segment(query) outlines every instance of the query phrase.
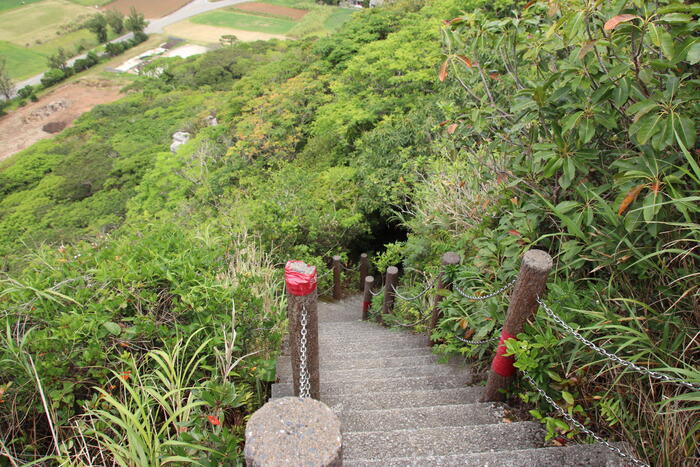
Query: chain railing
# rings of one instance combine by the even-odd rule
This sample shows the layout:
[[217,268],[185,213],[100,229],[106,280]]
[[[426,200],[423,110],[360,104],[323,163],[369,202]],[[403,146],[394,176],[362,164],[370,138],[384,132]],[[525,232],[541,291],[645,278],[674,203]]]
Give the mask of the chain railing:
[[586,346],[603,356],[625,367],[648,376],[657,380],[682,386],[690,389],[696,391],[700,390],[700,385],[684,381],[680,381],[669,376],[663,373],[653,371],[626,360],[598,346],[594,343],[584,337],[572,327],[552,311],[542,299],[538,297],[537,302],[549,317],[561,326],[564,330]]
[[[454,335],[455,339],[468,345],[485,345],[500,341],[499,348],[493,363],[486,390],[486,400],[498,400],[487,398],[500,393],[502,388],[515,371],[508,368],[513,367],[514,357],[506,357],[505,341],[519,334],[528,317],[534,315],[539,307],[566,332],[590,349],[627,369],[635,371],[661,382],[675,384],[694,391],[700,390],[700,384],[680,380],[663,373],[644,368],[613,353],[604,349],[585,337],[553,312],[551,308],[540,298],[546,286],[547,275],[552,267],[552,260],[546,253],[536,250],[532,250],[525,255],[519,276],[492,292],[482,295],[472,295],[444,278],[448,276],[446,269],[432,281],[419,293],[414,296],[403,295],[395,283],[389,284],[389,288],[383,287],[375,292],[369,288],[367,296],[377,296],[385,292],[406,301],[415,301],[425,296],[437,284],[437,289],[450,288],[464,298],[475,301],[487,300],[500,295],[514,287],[518,279],[523,281],[516,291],[518,298],[511,299],[508,316],[514,313],[521,316],[509,322],[506,318],[503,331],[500,335],[478,340],[473,340]],[[639,466],[647,465],[590,430],[560,407],[547,393],[537,386],[529,374],[523,371],[523,376],[544,399],[557,412],[574,427],[602,444],[621,457]],[[428,314],[413,323],[389,323],[393,326],[413,327],[426,322],[432,315]],[[448,262],[443,258],[443,265],[447,268],[459,264],[459,257],[451,252],[455,257]],[[436,325],[440,316],[436,301],[434,306],[432,328]],[[499,368],[503,371],[497,375],[500,380],[496,385],[492,384],[492,377]],[[513,310],[513,303],[518,303]]]
[[308,315],[306,305],[302,305],[301,317],[300,322],[301,326],[300,335],[301,335],[299,349],[300,358],[299,363],[299,384],[300,392],[299,397],[304,398],[310,397],[310,380],[308,368],[307,337],[308,332],[307,327],[308,321]]
[[649,465],[639,460],[630,454],[624,452],[618,447],[612,444],[589,429],[577,420],[571,416],[561,407],[543,390],[539,387],[537,385],[531,376],[525,371],[521,370],[524,377],[533,388],[565,419],[572,424],[582,432],[594,438],[597,442],[601,443],[621,457],[630,461],[639,466],[650,467]]
[[491,293],[484,295],[479,295],[479,296],[467,294],[464,290],[460,289],[456,284],[453,284],[453,288],[462,296],[471,300],[480,301],[489,299],[499,295],[503,293],[512,287],[515,283],[516,279],[512,280],[499,289]]

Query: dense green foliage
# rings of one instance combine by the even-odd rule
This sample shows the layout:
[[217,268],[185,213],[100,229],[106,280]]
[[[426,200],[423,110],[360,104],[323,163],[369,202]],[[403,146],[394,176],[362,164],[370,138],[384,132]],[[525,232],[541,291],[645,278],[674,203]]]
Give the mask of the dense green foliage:
[[[95,108],[60,136],[37,144],[12,158],[0,171],[0,252],[6,272],[0,294],[6,331],[0,358],[0,399],[19,408],[0,417],[2,452],[26,459],[47,454],[79,458],[81,432],[113,457],[160,464],[173,456],[212,464],[231,462],[238,456],[245,416],[265,399],[275,351],[285,324],[279,272],[271,266],[293,257],[321,266],[328,256],[376,241],[390,223],[408,230],[408,238],[377,246],[376,269],[402,264],[404,286],[419,288],[424,277],[410,268],[436,274],[442,252],[459,251],[464,264],[451,272],[456,283],[473,292],[499,286],[515,276],[523,251],[535,247],[548,250],[558,260],[547,295],[558,313],[602,346],[683,379],[697,381],[697,270],[699,169],[695,149],[697,111],[697,10],[677,2],[547,2],[438,0],[425,4],[409,1],[357,13],[338,33],[323,39],[231,45],[192,59],[161,59],[151,65],[120,102]],[[546,317],[538,315],[512,348],[520,365],[576,416],[611,437],[631,440],[639,455],[660,464],[679,464],[692,455],[698,401],[669,385],[654,385],[605,362],[561,333]],[[440,351],[487,362],[493,349],[458,343],[455,333],[484,338],[500,330],[505,307],[500,299],[476,303],[449,294],[442,303],[444,317],[434,334]],[[554,435],[573,437],[577,432],[554,418],[528,386],[512,388]],[[192,370],[165,379],[158,375],[171,359],[190,360]],[[424,307],[401,303],[393,320],[415,321]],[[168,150],[174,132],[187,130],[193,138],[174,153]],[[124,430],[129,425],[152,426],[126,441]],[[610,28],[603,24],[620,13],[637,16]],[[134,396],[172,390],[169,401]],[[59,433],[29,429],[48,419]],[[128,417],[145,405],[151,417]],[[162,423],[173,410],[181,410],[172,425]],[[49,409],[36,394],[42,391],[49,397]],[[211,114],[219,119],[216,127],[205,124]]]

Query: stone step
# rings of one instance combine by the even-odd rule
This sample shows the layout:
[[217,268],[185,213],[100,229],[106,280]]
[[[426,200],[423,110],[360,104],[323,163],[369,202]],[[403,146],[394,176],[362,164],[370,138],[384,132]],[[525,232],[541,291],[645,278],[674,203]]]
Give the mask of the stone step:
[[[374,379],[380,379],[406,377],[433,376],[442,376],[447,378],[469,372],[469,367],[459,367],[452,365],[442,365],[434,364],[432,365],[426,365],[410,367],[382,368],[378,368],[347,370],[326,370],[325,366],[320,367],[320,376],[322,382],[331,381],[366,381]],[[291,382],[291,367],[278,368],[277,376],[280,382]]]
[[[446,377],[409,377],[376,379],[368,381],[324,381],[321,385],[321,395],[328,394],[338,395],[345,394],[370,394],[374,392],[408,391],[412,390],[457,388],[472,384],[473,378],[469,372],[461,375]],[[272,398],[284,397],[292,395],[291,383],[276,383],[272,385]]]
[[360,410],[342,411],[340,415],[342,430],[346,432],[386,431],[416,428],[446,427],[460,427],[473,425],[492,424],[501,422],[503,415],[503,408],[491,403],[475,403],[477,404],[448,405],[425,407],[416,407],[396,409]]
[[[382,368],[391,368],[417,366],[427,365],[433,363],[437,364],[439,360],[438,356],[431,354],[425,355],[411,355],[394,357],[352,360],[326,360],[321,355],[321,368],[325,371]],[[277,360],[277,368],[278,372],[291,372],[291,357],[287,356],[279,356]]]
[[476,452],[517,450],[540,447],[543,442],[543,431],[539,424],[534,422],[517,422],[461,427],[447,427],[384,431],[360,432],[344,432],[343,437],[343,459],[370,459],[374,461],[395,458],[408,458],[442,456],[451,456]]
[[328,361],[350,361],[357,360],[376,359],[398,357],[403,357],[413,355],[420,356],[433,355],[431,348],[424,346],[423,347],[405,348],[388,348],[380,350],[373,350],[359,351],[350,353],[334,352],[320,353],[320,359],[321,365]]
[[322,344],[333,344],[337,343],[346,344],[360,344],[364,343],[369,344],[389,344],[395,341],[402,341],[421,342],[426,346],[429,338],[423,334],[410,334],[406,332],[393,332],[389,331],[373,332],[350,332],[346,334],[342,334],[335,332],[327,332],[319,331],[318,336],[318,341]]
[[436,457],[413,457],[393,458],[377,460],[351,459],[343,459],[343,467],[417,467],[430,466],[453,467],[481,467],[485,466],[502,467],[525,467],[546,466],[569,467],[620,467],[633,465],[611,451],[604,444],[593,444],[591,445],[574,445],[563,447],[553,447],[534,449],[526,449],[492,452],[471,453]]
[[323,344],[319,343],[319,354],[328,355],[340,354],[345,355],[352,354],[358,352],[362,353],[375,351],[409,349],[417,349],[428,348],[426,339],[418,340],[414,339],[406,340],[395,338],[393,339],[387,339],[371,342],[352,341],[354,342],[338,342],[334,344],[329,343]]
[[438,390],[428,389],[409,391],[405,390],[392,392],[377,392],[370,394],[347,394],[343,395],[331,394],[322,394],[321,400],[335,410],[341,411],[348,410],[365,410],[419,407],[429,407],[433,406],[478,403],[483,393],[483,387],[475,386],[464,387]]

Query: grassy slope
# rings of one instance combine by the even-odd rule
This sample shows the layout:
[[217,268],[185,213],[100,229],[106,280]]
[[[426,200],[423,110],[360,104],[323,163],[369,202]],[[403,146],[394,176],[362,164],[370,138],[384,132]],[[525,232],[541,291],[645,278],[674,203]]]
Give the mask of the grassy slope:
[[12,79],[22,79],[38,73],[45,69],[45,56],[38,52],[22,47],[16,45],[6,41],[0,41],[0,56],[6,60],[9,73]]

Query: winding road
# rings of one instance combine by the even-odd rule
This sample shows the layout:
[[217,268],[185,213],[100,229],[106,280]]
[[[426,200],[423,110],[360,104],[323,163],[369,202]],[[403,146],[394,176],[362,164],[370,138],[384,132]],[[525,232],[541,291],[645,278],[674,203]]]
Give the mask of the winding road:
[[[146,34],[163,33],[165,27],[175,23],[206,12],[245,2],[250,0],[222,0],[214,2],[207,0],[193,0],[181,8],[170,14],[158,19],[148,19],[149,23],[145,30]],[[44,73],[42,73],[28,79],[15,83],[15,93],[13,97],[17,95],[16,91],[28,85],[36,86],[40,84]],[[117,38],[109,42],[122,42],[130,39],[134,36],[132,32]],[[86,53],[72,58],[67,62],[69,66],[72,66],[76,60],[86,57]]]

